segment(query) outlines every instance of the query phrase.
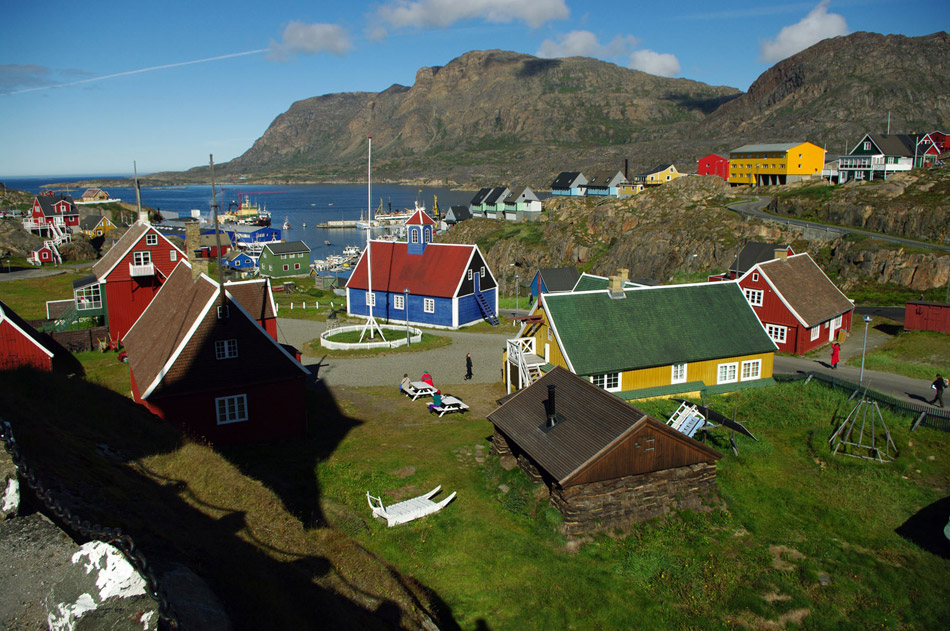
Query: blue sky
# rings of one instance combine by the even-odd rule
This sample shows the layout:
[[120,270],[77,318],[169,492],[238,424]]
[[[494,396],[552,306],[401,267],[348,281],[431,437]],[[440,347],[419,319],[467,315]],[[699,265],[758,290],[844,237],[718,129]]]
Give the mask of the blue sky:
[[142,0],[138,2],[37,0],[7,3],[0,25],[0,177],[78,174],[130,174],[135,160],[141,174],[206,165],[210,153],[218,164],[243,154],[294,101],[332,92],[382,90],[395,83],[411,86],[419,67],[443,65],[469,50],[497,48],[548,57],[584,55],[663,76],[679,77],[746,90],[761,73],[776,62],[824,38],[860,31],[920,36],[948,28],[950,5],[946,0],[832,0],[766,3],[749,1],[654,3],[608,0],[387,0],[372,2],[229,1]]

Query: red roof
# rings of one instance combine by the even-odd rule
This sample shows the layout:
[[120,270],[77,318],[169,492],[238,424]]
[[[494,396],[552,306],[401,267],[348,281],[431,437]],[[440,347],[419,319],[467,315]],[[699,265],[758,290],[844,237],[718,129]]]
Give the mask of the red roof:
[[406,225],[434,225],[435,223],[433,219],[426,214],[423,210],[419,209],[406,221]]
[[[411,294],[444,297],[454,297],[475,250],[474,245],[442,244],[431,243],[427,245],[423,254],[409,255],[406,242],[371,241],[372,278],[373,290],[400,293],[408,288]],[[365,249],[346,287],[364,290],[368,288],[366,254]]]

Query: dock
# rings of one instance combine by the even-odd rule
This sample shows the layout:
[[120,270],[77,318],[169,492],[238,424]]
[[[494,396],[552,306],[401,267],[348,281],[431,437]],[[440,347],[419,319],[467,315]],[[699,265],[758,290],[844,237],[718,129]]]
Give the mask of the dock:
[[329,221],[316,224],[318,228],[327,229],[348,229],[357,228],[358,220],[329,220]]

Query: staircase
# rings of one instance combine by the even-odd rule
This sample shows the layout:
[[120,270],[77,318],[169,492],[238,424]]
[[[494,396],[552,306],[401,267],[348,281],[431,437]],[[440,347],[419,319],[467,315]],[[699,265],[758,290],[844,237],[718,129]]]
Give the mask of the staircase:
[[75,323],[79,321],[79,313],[74,303],[69,306],[59,318],[54,321],[53,331],[60,332],[67,330]]
[[485,318],[490,322],[492,326],[498,326],[500,323],[488,302],[483,293],[476,291],[475,296],[476,300]]

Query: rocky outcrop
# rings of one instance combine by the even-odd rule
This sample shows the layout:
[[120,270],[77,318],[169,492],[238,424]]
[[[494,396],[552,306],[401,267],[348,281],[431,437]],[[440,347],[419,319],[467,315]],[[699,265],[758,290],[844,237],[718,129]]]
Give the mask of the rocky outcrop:
[[18,219],[5,218],[0,220],[0,258],[13,257],[26,257],[34,250],[43,246],[43,239],[32,234],[23,227],[22,222]]

